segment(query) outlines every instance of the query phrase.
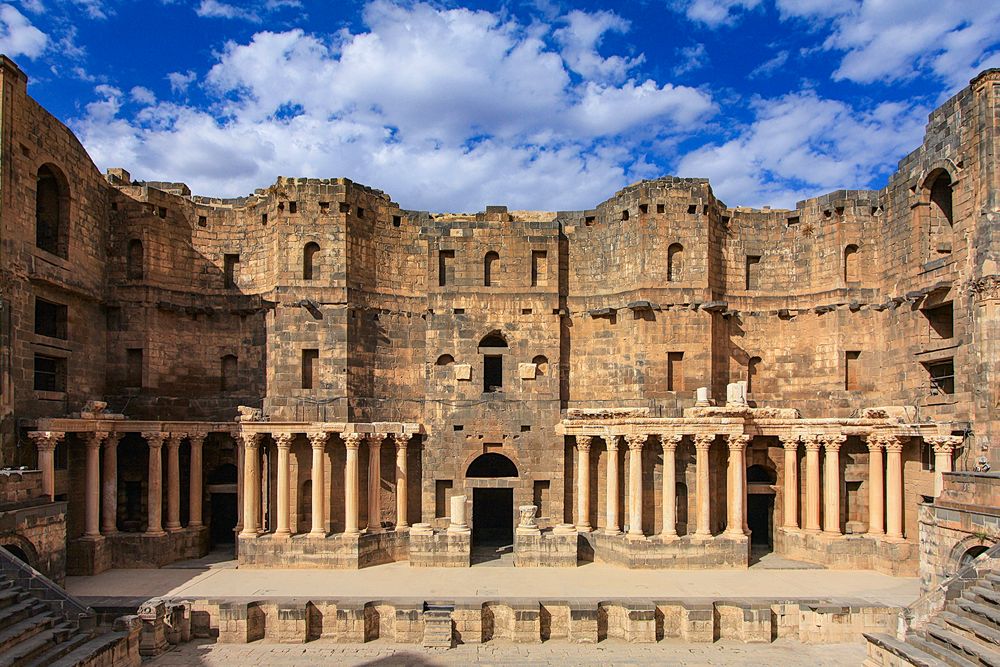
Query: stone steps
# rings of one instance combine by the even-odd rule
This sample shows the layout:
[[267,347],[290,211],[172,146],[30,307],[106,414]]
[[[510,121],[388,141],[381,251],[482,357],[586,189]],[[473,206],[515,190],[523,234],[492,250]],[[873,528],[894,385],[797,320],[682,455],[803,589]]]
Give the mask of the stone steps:
[[0,633],[0,656],[4,656],[22,642],[27,641],[35,635],[49,630],[55,624],[55,617],[50,614],[43,614],[30,617],[11,625]]
[[945,622],[949,626],[957,630],[962,634],[975,641],[979,641],[996,646],[1000,645],[1000,631],[983,624],[974,619],[948,611],[944,611],[939,615],[938,619]]
[[423,634],[422,645],[426,647],[439,648],[451,648],[453,631],[452,624],[451,612],[444,610],[429,610],[424,613],[424,630]]
[[953,612],[967,617],[997,630],[1000,630],[1000,611],[989,606],[970,600],[962,598],[957,600],[953,604],[949,604],[948,609]]
[[35,664],[45,664],[37,662],[37,658],[66,642],[76,634],[76,628],[72,623],[65,622],[55,626],[51,627],[34,635],[29,639],[20,641],[16,646],[0,654],[0,667],[24,667]]
[[964,666],[965,664],[976,665],[981,664],[990,667],[1000,667],[1000,653],[976,641],[967,639],[959,634],[943,628],[939,625],[933,624],[926,627],[925,636],[929,643],[941,646],[944,650],[941,655],[947,662]]
[[[921,639],[915,642],[909,640],[904,642],[890,635],[882,633],[864,635],[869,644],[869,655],[878,655],[878,651],[872,651],[873,647],[902,659],[907,664],[917,667],[947,667],[947,664],[931,652],[918,645],[924,643]],[[884,664],[884,661],[873,664]]]
[[68,647],[68,651],[55,655],[45,654],[36,662],[37,667],[75,667],[93,656],[101,654],[107,651],[124,639],[125,635],[119,631],[95,637]]
[[30,617],[40,615],[47,612],[46,607],[41,603],[29,597],[25,596],[26,598],[12,605],[0,609],[0,632],[5,629]]

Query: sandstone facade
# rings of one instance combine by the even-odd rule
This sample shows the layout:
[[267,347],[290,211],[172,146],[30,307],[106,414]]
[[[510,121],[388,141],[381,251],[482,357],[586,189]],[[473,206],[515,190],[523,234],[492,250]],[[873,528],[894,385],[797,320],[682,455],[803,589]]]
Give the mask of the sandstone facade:
[[635,183],[587,211],[511,211],[496,205],[474,214],[434,214],[404,209],[383,192],[343,179],[278,178],[272,186],[236,200],[193,196],[183,183],[134,182],[123,168],[100,175],[73,134],[27,95],[25,74],[4,58],[0,104],[2,203],[0,455],[4,464],[40,465],[52,498],[69,500],[68,530],[71,572],[160,563],[202,551],[237,532],[253,565],[331,563],[354,567],[407,557],[409,525],[430,524],[419,543],[445,546],[453,496],[467,496],[473,544],[512,539],[518,506],[536,505],[540,531],[578,529],[581,556],[637,566],[746,566],[749,541],[808,560],[916,573],[919,504],[939,491],[941,471],[998,465],[1000,386],[1000,243],[997,226],[1000,70],[988,70],[930,116],[926,137],[880,191],[838,191],[785,210],[728,208],[702,179],[665,178]]

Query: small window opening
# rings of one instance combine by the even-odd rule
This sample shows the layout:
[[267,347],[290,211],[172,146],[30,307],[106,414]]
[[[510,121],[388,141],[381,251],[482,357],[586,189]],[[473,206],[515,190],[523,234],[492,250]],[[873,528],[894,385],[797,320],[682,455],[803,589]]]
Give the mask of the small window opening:
[[112,203],[111,201],[111,210],[113,211],[117,211],[119,210],[119,206],[117,201],[113,201]]
[[682,278],[683,252],[683,246],[677,242],[668,246],[667,257],[667,281],[680,281]]
[[860,389],[859,379],[860,351],[845,351],[845,385],[844,387],[846,391],[855,391]]
[[529,425],[521,425],[520,428],[520,432],[530,432],[531,430],[531,426]]
[[285,208],[285,202],[280,200],[277,206],[279,212],[284,212]]
[[362,207],[357,207],[356,214],[359,219],[364,218],[365,216],[365,209]]
[[455,250],[439,250],[438,275],[439,286],[445,286],[453,282],[454,278],[454,272],[453,261],[455,257]]
[[483,391],[489,393],[502,391],[503,383],[503,378],[502,355],[484,355],[484,386]]
[[319,349],[303,349],[301,353],[301,389],[313,389],[315,385],[315,378],[316,368],[319,357]]
[[144,352],[142,348],[130,348],[126,350],[126,369],[125,386],[131,388],[139,388],[143,387],[143,362]]
[[746,255],[745,286],[745,290],[754,290],[759,289],[759,282],[761,257],[754,255]]
[[494,251],[490,251],[485,255],[484,262],[484,273],[483,284],[487,287],[496,286],[496,279],[499,269],[499,254]]
[[463,308],[454,308],[453,310],[454,314],[460,315],[465,313],[465,309]]
[[949,302],[932,308],[923,309],[922,311],[930,327],[930,334],[932,339],[948,340],[954,337],[954,318],[953,303]]
[[224,285],[228,290],[236,287],[238,280],[238,273],[240,258],[239,254],[224,254]]
[[339,212],[346,214],[350,212],[351,208],[350,204],[346,202],[339,202]]
[[543,355],[537,355],[532,359],[532,363],[536,365],[536,372],[537,376],[544,376],[548,374],[549,370],[549,360]]
[[845,282],[856,282],[861,280],[860,273],[858,251],[858,246],[853,244],[845,246],[844,253],[844,278]]
[[668,352],[667,367],[667,391],[676,392],[684,391],[683,354],[683,352]]
[[308,242],[303,249],[303,280],[312,280],[319,277],[318,264],[318,255],[320,251],[320,245],[314,242]]
[[453,427],[453,431],[455,432],[459,432],[464,431],[464,425],[458,424],[454,424]]
[[319,209],[321,214],[328,214],[330,209],[330,202],[325,201],[321,201],[319,204]]
[[621,221],[625,221],[629,220],[629,210],[627,209],[623,209],[621,213]]
[[392,223],[394,227],[400,227],[401,225],[401,216],[399,215],[393,215],[392,218]]
[[690,215],[696,215],[697,213],[697,205],[695,204],[690,204],[687,209],[687,213]]
[[800,223],[800,217],[798,216],[790,216],[787,220],[788,227],[789,226],[791,226],[796,225]]
[[530,308],[522,308],[521,310],[521,314],[524,315],[528,315],[532,314],[533,310]]
[[261,216],[261,223],[262,225],[266,225],[268,221],[268,214],[266,213],[262,213]]
[[127,245],[126,260],[126,275],[128,279],[137,280],[142,280],[144,276],[144,251],[142,242],[138,239],[131,239]]
[[199,215],[201,216],[198,216],[198,225],[201,227],[206,227],[207,225],[207,216],[203,215]]
[[838,217],[843,217],[845,212],[845,208],[841,206],[839,207],[835,207],[835,212]]
[[158,207],[158,216],[165,219],[167,215],[167,211],[166,207]]
[[659,202],[656,206],[656,210],[657,214],[663,214],[665,211],[665,205]]
[[593,216],[586,216],[584,219],[585,226],[591,226],[593,225],[595,221],[595,217]]
[[62,392],[66,390],[66,359],[36,354],[34,358],[34,389],[39,391]]
[[639,205],[639,209],[640,213],[644,215],[647,214],[648,210],[648,204],[644,203],[643,203]]
[[454,364],[454,359],[452,355],[448,354],[443,354],[438,357],[434,365],[441,366],[445,366]]
[[547,286],[547,252],[544,251],[532,250],[531,277],[531,286]]
[[291,214],[295,214],[298,212],[298,208],[297,203],[296,201],[290,201],[289,204],[289,213]]
[[823,211],[824,218],[829,219],[831,219],[833,214],[831,209],[827,209]]
[[931,395],[950,395],[955,393],[955,380],[954,365],[953,358],[934,362],[928,362],[924,364],[929,376],[930,382],[930,391]]
[[224,355],[221,359],[221,390],[224,392],[234,391],[237,387],[238,381],[238,358],[234,355]]
[[34,332],[39,335],[66,340],[67,338],[67,317],[68,309],[66,305],[54,303],[35,297]]

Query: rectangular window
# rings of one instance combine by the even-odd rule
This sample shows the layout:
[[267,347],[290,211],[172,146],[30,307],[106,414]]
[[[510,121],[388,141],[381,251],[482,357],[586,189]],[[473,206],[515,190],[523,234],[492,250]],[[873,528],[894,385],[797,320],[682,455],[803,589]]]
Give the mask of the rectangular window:
[[684,391],[683,361],[683,352],[668,352],[667,367],[667,391]]
[[319,358],[319,349],[303,349],[301,355],[301,389],[313,389],[314,387],[317,362]]
[[955,390],[954,371],[954,365],[953,358],[934,362],[929,362],[924,364],[930,377],[930,393],[933,395],[954,394]]
[[436,480],[435,485],[435,518],[443,518],[449,516],[449,511],[450,499],[452,495],[453,484],[453,480]]
[[224,254],[224,280],[225,288],[230,289],[236,287],[238,279],[238,271],[240,259],[239,254]]
[[126,349],[126,387],[139,388],[143,387],[143,349],[139,348]]
[[295,201],[290,201],[289,204],[289,213],[291,214],[295,214],[298,212],[297,209],[297,202]]
[[933,340],[947,340],[953,338],[954,334],[954,320],[953,303],[950,302],[931,308],[922,309],[922,312],[927,320],[930,328],[930,338]]
[[455,255],[455,250],[440,250],[438,266],[439,272],[439,286],[445,286],[453,282],[454,278],[454,271],[453,262]]
[[860,389],[858,376],[859,372],[859,363],[860,351],[847,351],[845,354],[845,390],[850,391],[854,391]]
[[35,297],[35,307],[34,332],[39,335],[66,340],[67,338],[67,306],[51,302]]
[[759,277],[761,256],[746,255],[745,290],[754,290],[759,289]]
[[34,389],[39,391],[62,392],[66,390],[66,360],[62,358],[52,357],[36,354],[34,358]]
[[549,504],[550,484],[550,480],[535,480],[533,484],[533,503],[537,508],[537,516],[541,517],[548,508]]
[[484,385],[483,392],[497,392],[502,390],[503,382],[502,355],[484,355],[484,373],[483,377]]
[[546,286],[547,282],[547,251],[532,251],[531,278],[531,286]]
[[935,469],[934,462],[935,464],[933,449],[928,443],[922,440],[920,445],[921,457],[921,467],[923,471],[934,471]]

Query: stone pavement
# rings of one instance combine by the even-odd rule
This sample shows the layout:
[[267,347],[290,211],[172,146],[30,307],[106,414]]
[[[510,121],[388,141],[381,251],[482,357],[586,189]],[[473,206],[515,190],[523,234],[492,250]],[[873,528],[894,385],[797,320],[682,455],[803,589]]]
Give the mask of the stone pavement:
[[893,577],[869,571],[752,568],[748,570],[632,570],[594,563],[574,568],[411,568],[406,561],[357,570],[303,569],[237,569],[233,561],[206,562],[202,567],[151,569],[116,569],[91,577],[67,577],[67,591],[91,604],[123,598],[178,597],[194,598],[287,597],[393,599],[402,598],[445,599],[468,598],[599,599],[646,598],[689,598],[730,599],[737,598],[802,599],[858,598],[902,607],[916,600],[920,582],[915,578]]
[[152,667],[191,667],[197,665],[208,667],[321,665],[437,666],[477,664],[490,665],[613,665],[620,667],[631,665],[733,665],[742,667],[807,665],[811,667],[836,667],[861,664],[865,657],[865,643],[810,645],[788,640],[778,640],[769,644],[746,644],[720,641],[713,644],[690,644],[667,641],[654,644],[630,644],[614,639],[591,645],[581,645],[564,642],[528,645],[494,641],[479,645],[462,645],[450,650],[421,648],[411,645],[377,642],[362,644],[334,644],[322,640],[300,645],[254,643],[242,645],[216,644],[211,640],[197,640],[180,646],[148,663]]

